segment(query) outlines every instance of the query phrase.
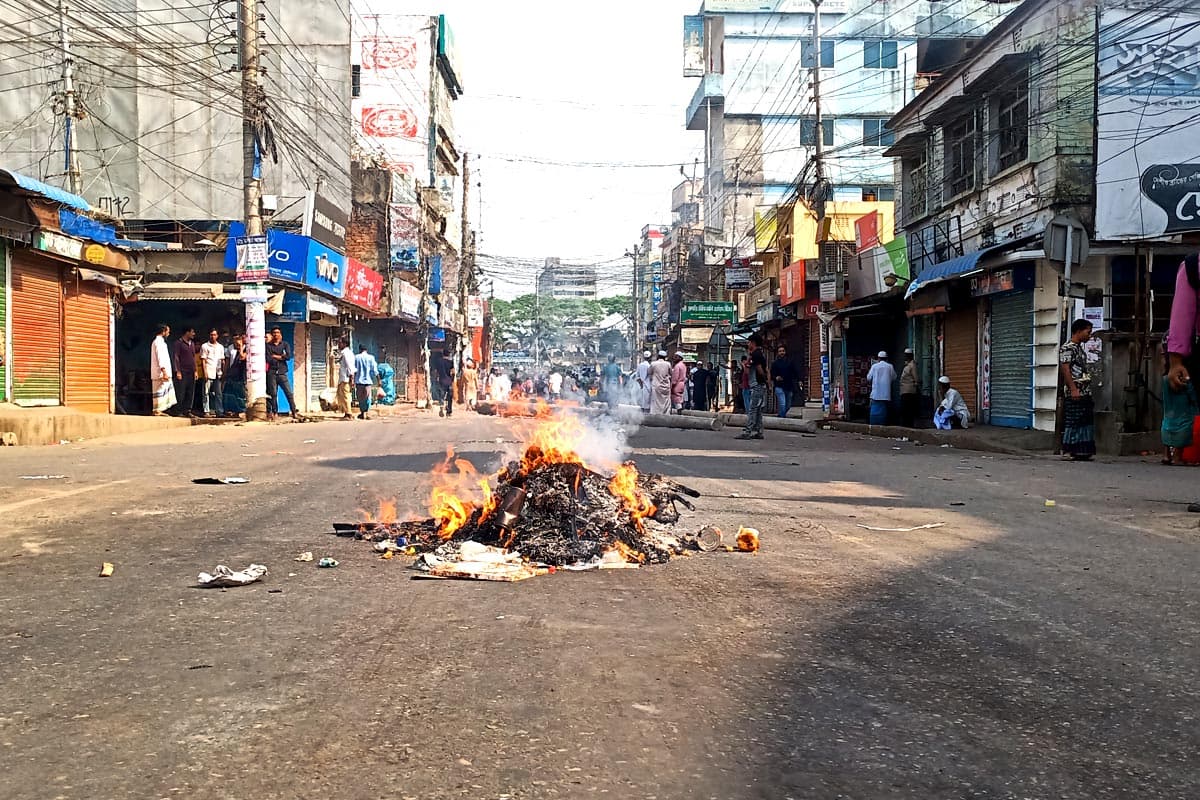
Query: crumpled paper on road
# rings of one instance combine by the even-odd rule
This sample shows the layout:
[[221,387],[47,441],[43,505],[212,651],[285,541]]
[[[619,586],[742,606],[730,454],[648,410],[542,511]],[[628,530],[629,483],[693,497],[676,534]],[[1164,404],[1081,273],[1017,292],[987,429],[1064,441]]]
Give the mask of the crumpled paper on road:
[[267,567],[260,564],[252,564],[240,571],[235,571],[225,565],[217,565],[212,574],[202,571],[198,576],[198,584],[203,587],[210,588],[222,588],[246,585],[258,581],[267,574]]

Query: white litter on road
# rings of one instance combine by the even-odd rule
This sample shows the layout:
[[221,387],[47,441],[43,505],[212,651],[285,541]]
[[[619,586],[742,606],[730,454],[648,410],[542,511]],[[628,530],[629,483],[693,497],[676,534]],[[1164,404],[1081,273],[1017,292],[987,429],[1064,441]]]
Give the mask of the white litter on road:
[[872,531],[881,532],[910,532],[943,527],[946,523],[941,522],[930,523],[912,527],[895,528],[871,526],[859,523],[857,527]]
[[225,565],[217,565],[212,574],[201,572],[198,576],[198,585],[209,588],[220,588],[246,585],[258,581],[267,574],[267,567],[259,564],[252,564],[243,570],[235,571]]

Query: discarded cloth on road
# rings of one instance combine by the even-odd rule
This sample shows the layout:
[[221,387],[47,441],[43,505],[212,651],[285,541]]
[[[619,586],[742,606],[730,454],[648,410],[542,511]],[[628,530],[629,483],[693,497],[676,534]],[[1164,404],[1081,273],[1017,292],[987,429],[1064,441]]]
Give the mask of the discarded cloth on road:
[[198,585],[207,588],[222,588],[246,585],[258,581],[267,574],[267,567],[259,564],[252,564],[240,571],[235,571],[225,565],[217,565],[212,574],[202,571],[198,576]]

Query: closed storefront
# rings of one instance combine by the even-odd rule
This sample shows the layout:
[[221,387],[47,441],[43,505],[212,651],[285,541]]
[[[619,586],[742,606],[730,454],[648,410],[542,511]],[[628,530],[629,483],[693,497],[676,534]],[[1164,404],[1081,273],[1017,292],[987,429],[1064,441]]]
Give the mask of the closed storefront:
[[82,411],[107,413],[111,410],[112,382],[111,309],[108,286],[103,283],[72,278],[65,288],[63,298],[64,329],[69,333],[64,340],[64,404]]
[[320,325],[310,324],[308,328],[310,337],[309,346],[309,377],[308,390],[310,411],[315,412],[320,410],[319,396],[329,385],[330,345],[329,341],[331,329]]
[[9,344],[10,340],[7,309],[9,290],[9,250],[0,244],[0,402],[8,401],[8,364],[10,359]]
[[990,392],[990,423],[999,426],[1026,428],[1032,426],[1032,373],[1031,360],[1033,341],[1032,312],[1033,292],[1015,292],[992,297],[989,322],[990,340],[990,363],[987,375]]
[[13,401],[20,405],[59,405],[62,399],[63,332],[61,268],[22,251],[13,251],[12,268],[12,340],[11,344]]
[[978,419],[978,389],[977,372],[978,330],[977,307],[975,303],[967,303],[946,313],[943,328],[943,372],[951,378],[952,384],[963,396],[973,420]]

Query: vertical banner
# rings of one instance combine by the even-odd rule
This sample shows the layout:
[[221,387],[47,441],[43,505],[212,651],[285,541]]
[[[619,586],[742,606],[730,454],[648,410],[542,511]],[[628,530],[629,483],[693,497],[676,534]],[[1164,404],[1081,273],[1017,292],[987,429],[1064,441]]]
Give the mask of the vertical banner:
[[256,399],[266,396],[265,309],[263,302],[256,300],[245,302],[247,362],[247,402],[251,403]]

